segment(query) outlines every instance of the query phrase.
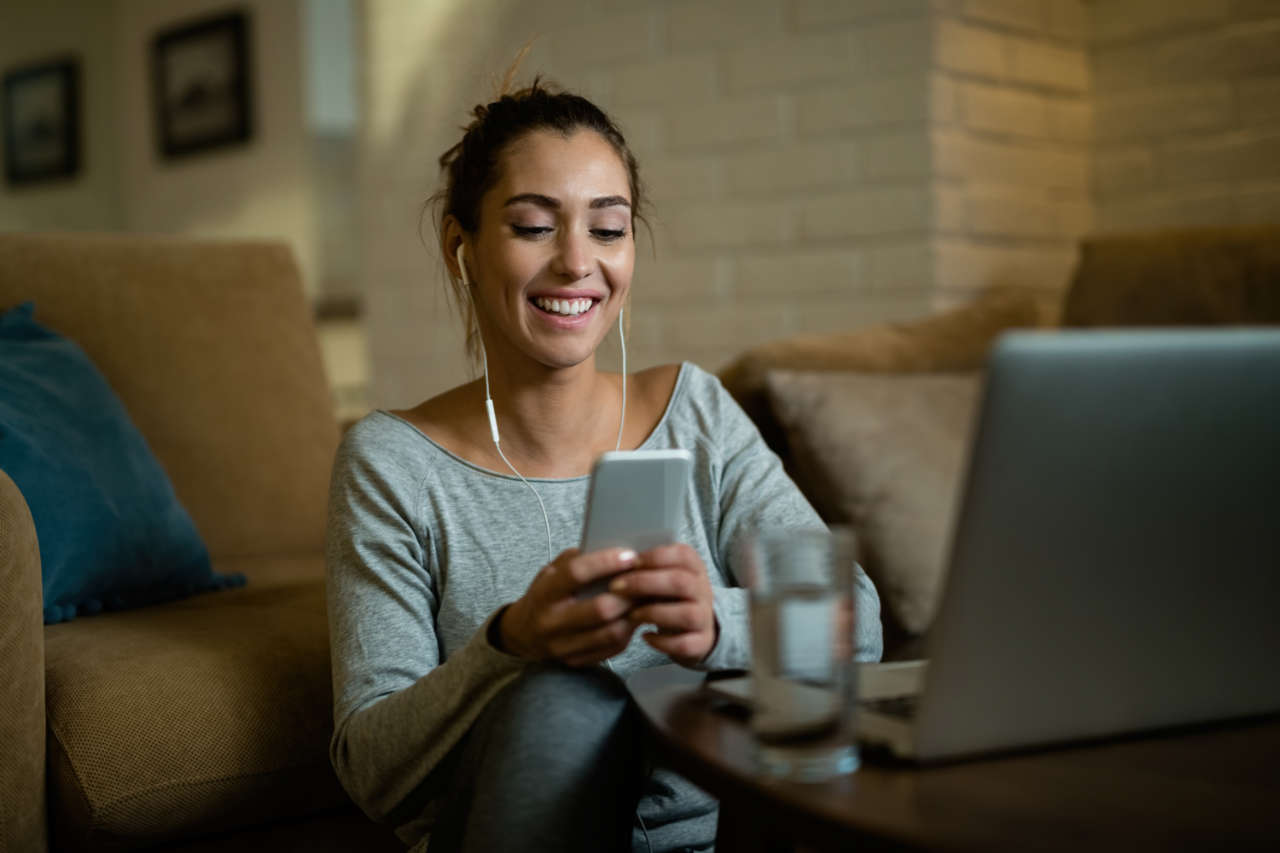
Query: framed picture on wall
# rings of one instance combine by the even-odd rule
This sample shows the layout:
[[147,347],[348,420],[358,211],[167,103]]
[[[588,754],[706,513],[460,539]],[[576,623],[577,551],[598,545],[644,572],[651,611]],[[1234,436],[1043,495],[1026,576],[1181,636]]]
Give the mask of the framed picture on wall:
[[3,116],[5,147],[5,173],[7,183],[14,186],[72,177],[77,174],[80,164],[79,94],[80,76],[79,61],[68,58],[20,67],[6,72],[3,78]]
[[161,157],[174,158],[247,142],[252,135],[252,111],[249,61],[249,28],[247,15],[241,10],[167,29],[156,34],[152,44],[152,71],[158,145]]

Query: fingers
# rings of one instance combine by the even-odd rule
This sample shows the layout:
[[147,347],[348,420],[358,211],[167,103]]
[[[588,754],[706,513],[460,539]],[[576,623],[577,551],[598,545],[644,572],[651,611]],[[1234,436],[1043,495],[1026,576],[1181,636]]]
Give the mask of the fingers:
[[711,626],[713,618],[706,608],[695,602],[657,602],[634,608],[627,614],[627,618],[633,625],[652,624],[663,634],[675,634],[703,630]]
[[676,661],[687,665],[699,663],[709,654],[710,648],[703,634],[694,632],[671,635],[653,632],[640,635],[650,646],[667,655]]
[[557,636],[548,640],[548,650],[552,656],[570,665],[580,665],[582,661],[596,662],[619,653],[626,648],[637,626],[624,619],[618,619],[590,631],[581,631]]
[[612,581],[609,587],[609,592],[634,599],[647,598],[662,598],[692,600],[700,597],[704,587],[708,585],[706,579],[683,568],[665,569],[644,568],[629,571]]
[[584,554],[575,549],[565,551],[543,570],[539,579],[550,586],[549,594],[555,599],[571,595],[587,584],[620,572],[634,565],[637,556],[634,550],[623,548],[610,548]]

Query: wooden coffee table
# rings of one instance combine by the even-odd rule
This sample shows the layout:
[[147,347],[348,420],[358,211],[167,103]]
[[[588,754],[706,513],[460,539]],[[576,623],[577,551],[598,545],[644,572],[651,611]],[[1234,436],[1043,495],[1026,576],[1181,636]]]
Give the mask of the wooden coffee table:
[[718,851],[889,849],[1058,850],[1207,848],[1280,850],[1280,717],[921,768],[865,757],[859,772],[822,784],[792,783],[766,777],[756,769],[751,736],[743,715],[731,712],[701,687],[701,675],[672,666],[632,675],[627,684],[666,763],[721,800]]

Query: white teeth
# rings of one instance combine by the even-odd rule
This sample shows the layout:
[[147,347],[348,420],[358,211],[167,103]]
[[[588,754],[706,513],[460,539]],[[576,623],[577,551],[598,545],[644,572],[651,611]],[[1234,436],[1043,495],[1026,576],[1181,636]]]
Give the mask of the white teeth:
[[567,316],[575,316],[589,310],[592,305],[592,300],[587,298],[566,300],[542,297],[538,297],[534,301],[539,308],[549,312]]

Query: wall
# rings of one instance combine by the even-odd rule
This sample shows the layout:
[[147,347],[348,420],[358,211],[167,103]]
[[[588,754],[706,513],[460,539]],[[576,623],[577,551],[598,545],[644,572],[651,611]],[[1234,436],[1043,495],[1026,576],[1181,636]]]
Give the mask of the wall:
[[1159,3],[1146,0],[1108,0],[1094,4],[1096,105],[1095,188],[1099,229],[1106,230],[1163,226],[1280,222],[1280,5],[1262,0],[1202,0],[1192,3]]
[[[654,201],[654,242],[641,235],[629,345],[634,366],[688,358],[713,369],[751,343],[799,331],[824,331],[924,313],[932,300],[934,207],[927,130],[934,109],[929,68],[932,3],[927,0],[740,0],[634,3],[617,0],[523,4],[501,0],[408,4],[389,0],[365,0],[362,157],[364,264],[375,405],[406,405],[467,378],[456,319],[442,293],[443,276],[428,218],[425,248],[416,233],[422,203],[437,187],[436,157],[456,141],[470,105],[492,97],[492,82],[526,40],[538,36],[523,70],[542,72],[597,99],[619,119],[639,158]],[[605,342],[602,363],[616,365],[615,343]]]
[[976,290],[995,283],[1054,290],[1064,288],[1076,259],[1078,239],[1092,228],[1089,150],[1093,112],[1088,44],[1088,8],[1082,0],[962,0],[939,7],[934,29],[935,119],[932,130],[933,184],[937,202],[935,306],[942,307],[971,298]]
[[[114,30],[119,114],[117,125],[121,191],[121,228],[131,231],[191,235],[212,238],[248,237],[286,240],[293,247],[309,290],[315,290],[316,257],[306,141],[300,11],[298,0],[246,0],[232,5],[223,0],[115,0]],[[252,139],[243,146],[229,147],[173,161],[162,160],[157,153],[153,129],[149,47],[154,32],[175,23],[237,6],[248,10],[251,20],[251,59],[255,82]]]
[[[34,62],[41,62],[67,55],[79,55],[81,63],[81,161],[79,174],[73,178],[13,188],[0,180],[0,230],[106,230],[116,227],[120,217],[114,134],[116,97],[112,43],[101,34],[111,31],[112,5],[94,0],[50,0],[44,3],[7,4],[0,14],[0,65],[5,71]],[[4,140],[0,133],[0,159],[2,163]]]

